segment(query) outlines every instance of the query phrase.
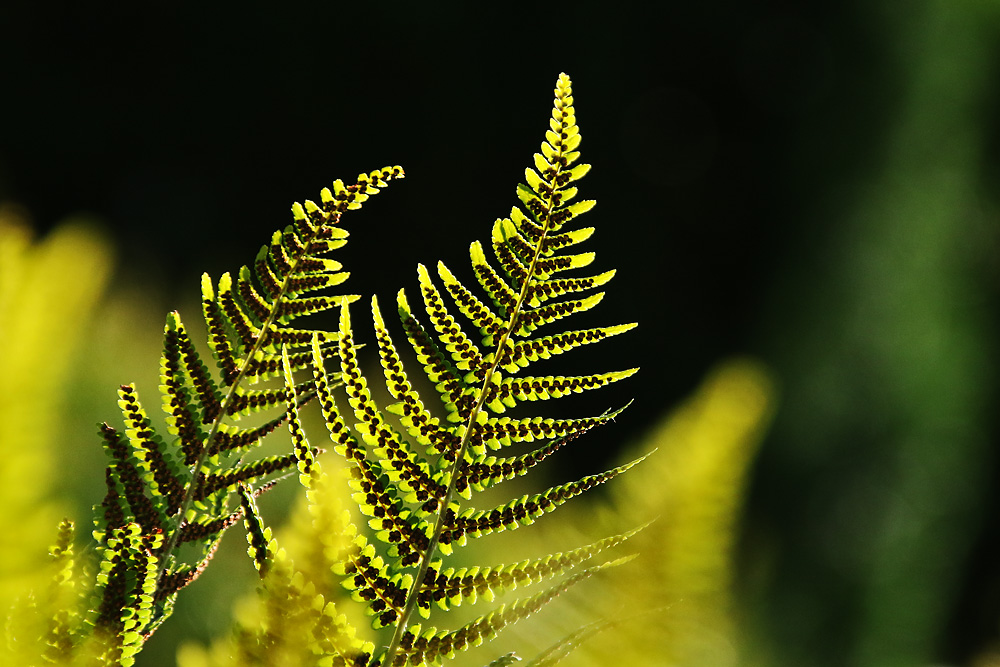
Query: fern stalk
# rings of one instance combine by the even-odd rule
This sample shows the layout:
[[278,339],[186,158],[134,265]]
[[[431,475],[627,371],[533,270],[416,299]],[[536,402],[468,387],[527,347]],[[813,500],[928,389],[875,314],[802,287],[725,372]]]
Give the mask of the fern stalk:
[[[518,326],[518,320],[535,276],[538,263],[551,227],[551,215],[556,206],[555,197],[550,193],[544,215],[544,225],[512,313],[496,347],[497,351],[484,379],[479,395],[466,423],[466,428],[458,447],[458,453],[449,470],[449,482],[443,499],[440,505],[432,534],[427,547],[421,558],[421,564],[408,592],[403,610],[381,663],[383,667],[390,667],[418,601],[418,595],[429,570],[431,559],[437,548],[444,529],[447,510],[456,492],[459,468],[464,460],[472,434],[485,401],[494,375],[503,357],[507,342]],[[562,110],[563,95],[568,88],[568,78],[566,78],[567,88],[557,88],[559,109]],[[560,161],[559,168],[551,181],[555,183],[564,166]],[[562,158],[564,146],[560,143],[558,157]]]

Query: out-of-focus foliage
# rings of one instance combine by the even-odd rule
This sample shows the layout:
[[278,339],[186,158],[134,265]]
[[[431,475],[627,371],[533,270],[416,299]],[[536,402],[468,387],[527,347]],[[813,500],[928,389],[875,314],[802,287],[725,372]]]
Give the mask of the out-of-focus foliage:
[[[770,360],[780,373],[788,394],[763,469],[768,475],[755,490],[771,514],[760,525],[781,524],[780,551],[769,551],[770,591],[760,598],[780,664],[903,666],[928,663],[948,647],[948,624],[963,587],[987,584],[961,580],[989,496],[989,478],[997,457],[988,440],[997,412],[997,315],[989,300],[996,292],[997,233],[996,181],[982,182],[984,152],[996,137],[992,119],[985,115],[997,93],[996,4],[931,0],[906,5],[888,2],[867,4],[864,13],[876,26],[891,27],[882,43],[895,67],[893,106],[878,157],[806,215],[832,224],[823,244],[777,286],[779,304],[767,329]],[[981,619],[996,631],[1000,619]]]
[[635,666],[723,667],[745,663],[738,658],[739,641],[734,616],[734,555],[748,472],[775,408],[775,387],[768,371],[756,361],[734,360],[714,368],[691,398],[670,414],[637,447],[659,449],[632,477],[610,491],[611,507],[628,508],[632,515],[656,520],[635,538],[634,548],[639,555],[631,566],[611,573],[600,584],[620,625],[585,645],[596,658],[573,663],[595,667],[623,659],[622,646],[634,647],[625,662]]
[[[59,514],[73,509],[65,506],[55,485],[61,448],[66,380],[110,272],[112,258],[109,245],[91,224],[81,220],[66,222],[43,239],[35,239],[26,218],[12,207],[0,207],[0,420],[0,556],[0,605],[5,619],[12,608],[11,629],[21,639],[18,644],[0,646],[0,654],[5,664],[23,664],[43,646],[47,634],[60,622],[74,608],[72,532],[68,523],[59,532]],[[37,606],[42,612],[37,615],[22,612]],[[43,623],[34,626],[28,619]]]
[[566,666],[593,667],[615,664],[655,667],[726,667],[740,663],[743,640],[734,592],[735,554],[747,474],[776,406],[775,386],[769,371],[758,362],[740,358],[718,365],[684,404],[669,412],[650,433],[621,454],[624,460],[637,451],[658,448],[629,479],[610,489],[607,502],[577,505],[574,524],[585,534],[622,521],[623,508],[633,520],[653,520],[628,545],[639,554],[628,566],[618,568],[573,595],[573,611],[527,631],[540,647],[588,621],[603,629],[594,636],[575,637],[580,646],[567,657]]
[[[183,644],[178,653],[178,667],[242,667],[246,665],[266,665],[276,667],[295,667],[312,664],[343,629],[348,614],[354,613],[347,626],[371,633],[369,626],[338,582],[330,567],[350,545],[352,520],[348,509],[352,504],[347,491],[346,476],[333,459],[324,459],[335,471],[317,474],[311,487],[295,505],[284,530],[280,531],[277,539],[278,549],[273,567],[259,584],[256,594],[248,595],[237,601],[233,609],[235,627],[231,634],[216,639],[208,649],[191,642]],[[369,637],[357,637],[361,641],[368,641]]]

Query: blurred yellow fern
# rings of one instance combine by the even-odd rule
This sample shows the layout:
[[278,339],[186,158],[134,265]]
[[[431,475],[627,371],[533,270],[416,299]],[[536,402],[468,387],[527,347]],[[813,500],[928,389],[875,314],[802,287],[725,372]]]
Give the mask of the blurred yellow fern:
[[46,565],[48,546],[56,540],[60,504],[54,491],[57,447],[62,412],[62,391],[76,347],[86,330],[90,315],[106,284],[112,262],[110,247],[93,227],[82,221],[67,221],[42,240],[35,240],[25,216],[10,206],[0,207],[0,350],[0,432],[0,508],[0,607],[4,614],[50,576],[60,577]]
[[[766,369],[754,361],[742,359],[724,363],[711,372],[692,397],[651,432],[638,447],[644,452],[655,446],[658,451],[611,490],[611,506],[630,509],[632,516],[657,520],[633,539],[638,556],[630,566],[612,571],[601,583],[602,599],[607,600],[607,608],[621,610],[614,620],[619,627],[591,638],[569,663],[583,667],[602,665],[720,667],[739,664],[732,609],[733,550],[747,472],[774,409],[774,384]],[[623,460],[635,453],[626,451]]]

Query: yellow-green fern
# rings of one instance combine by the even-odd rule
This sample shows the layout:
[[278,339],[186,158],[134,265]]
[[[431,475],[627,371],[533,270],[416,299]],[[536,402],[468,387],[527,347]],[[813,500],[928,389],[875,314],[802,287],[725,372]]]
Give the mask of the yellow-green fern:
[[[634,323],[581,328],[573,316],[598,306],[615,271],[588,272],[595,253],[578,250],[596,231],[577,222],[595,203],[577,198],[579,182],[590,170],[580,159],[581,138],[570,80],[561,74],[555,86],[552,114],[509,216],[485,226],[487,240],[470,244],[472,283],[438,262],[435,272],[418,264],[416,291],[400,290],[391,309],[370,298],[370,317],[351,305],[359,297],[341,292],[347,215],[404,174],[399,166],[379,169],[323,190],[319,201],[293,205],[291,224],[274,233],[252,263],[216,280],[204,275],[200,291],[208,354],[192,336],[178,311],[166,316],[160,365],[159,421],[144,393],[131,383],[118,387],[119,423],[98,426],[107,457],[104,499],[94,508],[94,577],[87,590],[87,613],[66,621],[58,640],[65,657],[128,666],[172,612],[176,597],[208,568],[227,529],[245,527],[251,562],[261,577],[259,601],[241,607],[234,641],[228,648],[184,649],[185,664],[436,666],[492,639],[582,581],[630,559],[610,551],[637,533],[627,522],[588,544],[546,549],[529,559],[463,562],[457,552],[472,541],[531,525],[575,498],[631,469],[642,455],[607,471],[534,491],[500,493],[572,442],[614,419],[623,408],[588,417],[560,415],[557,398],[618,383],[637,371],[604,367],[566,376],[545,374],[545,360],[625,333]],[[260,496],[287,477],[305,486],[312,529],[317,546],[283,548],[257,507]],[[364,371],[358,358],[362,344],[377,352],[382,373]],[[306,317],[327,310],[339,315],[333,328],[303,326]],[[349,477],[323,473],[320,454],[331,449]],[[284,435],[286,448],[262,457],[257,446],[271,433]],[[339,480],[358,516],[339,510],[330,480]],[[305,412],[315,406],[325,427],[306,429]],[[482,663],[509,664],[516,657],[483,652]],[[374,382],[384,385],[390,401],[377,402]],[[478,617],[456,613],[477,604]],[[514,409],[532,407],[530,417]]]

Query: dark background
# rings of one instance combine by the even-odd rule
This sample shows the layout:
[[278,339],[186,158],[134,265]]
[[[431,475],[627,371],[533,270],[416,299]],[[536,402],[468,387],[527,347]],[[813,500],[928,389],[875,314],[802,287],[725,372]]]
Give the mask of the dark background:
[[[637,402],[593,452],[567,464],[591,473],[693,389],[712,363],[735,354],[754,354],[772,366],[782,391],[779,413],[754,470],[744,529],[745,587],[755,624],[771,637],[779,663],[823,665],[902,665],[933,660],[966,663],[992,645],[1000,632],[996,390],[998,227],[1000,13],[992,2],[715,2],[699,3],[576,2],[529,5],[465,3],[142,3],[114,9],[92,3],[6,2],[0,6],[0,200],[25,207],[42,233],[70,214],[91,213],[110,229],[119,249],[118,284],[155,285],[170,309],[190,301],[202,270],[216,276],[241,265],[287,220],[289,203],[317,196],[330,181],[389,164],[403,164],[408,178],[381,194],[350,222],[352,285],[386,299],[414,281],[413,265],[442,259],[467,278],[463,249],[515,203],[514,190],[543,136],[557,73],[572,75],[585,162],[595,165],[580,191],[600,203],[586,222],[597,227],[598,269],[620,269],[592,325],[639,320],[641,327],[617,345],[614,368],[643,367],[627,389]],[[610,407],[602,396],[577,404],[591,413]],[[605,364],[605,349],[578,363]],[[750,575],[763,561],[769,574],[762,581]]]

